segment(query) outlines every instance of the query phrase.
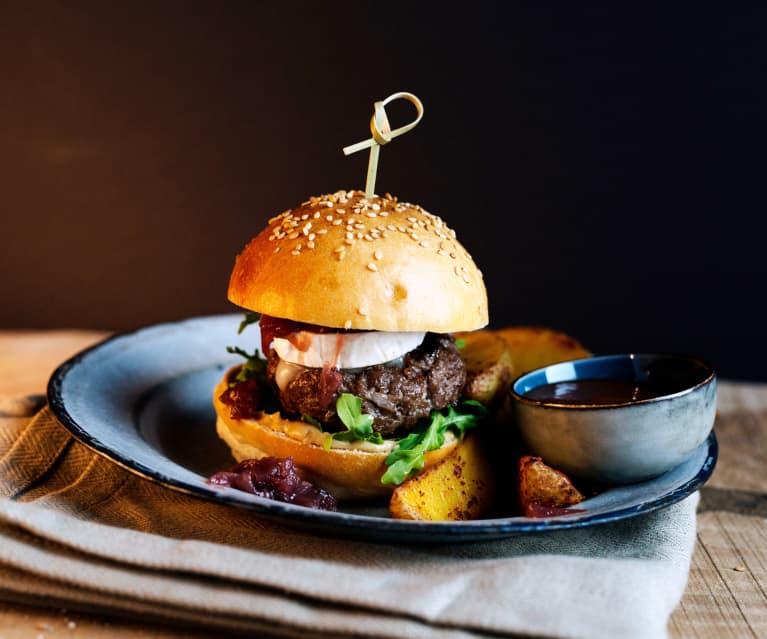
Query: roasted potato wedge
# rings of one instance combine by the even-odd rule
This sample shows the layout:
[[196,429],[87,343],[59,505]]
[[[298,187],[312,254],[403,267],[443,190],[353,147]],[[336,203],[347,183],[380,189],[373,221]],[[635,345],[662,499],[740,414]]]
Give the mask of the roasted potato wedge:
[[478,331],[457,333],[455,337],[460,346],[461,356],[467,367],[467,378],[463,391],[464,398],[476,400],[487,406],[492,405],[508,389],[512,373],[512,357],[506,341],[500,336],[489,331],[482,330]]
[[483,515],[493,503],[495,490],[494,479],[484,453],[480,436],[470,432],[458,445],[453,453],[435,465],[430,467],[397,487],[392,494],[389,507],[392,517],[400,519],[442,521],[450,521],[476,519]]
[[511,378],[514,379],[524,373],[553,363],[590,356],[590,352],[574,338],[564,333],[547,328],[531,326],[510,326],[502,328],[487,331],[504,339],[509,347],[511,359]]
[[584,497],[565,474],[545,464],[540,457],[524,456],[519,459],[518,480],[519,499],[522,511],[527,516],[540,516],[541,512],[547,511],[551,512],[577,504],[583,501]]

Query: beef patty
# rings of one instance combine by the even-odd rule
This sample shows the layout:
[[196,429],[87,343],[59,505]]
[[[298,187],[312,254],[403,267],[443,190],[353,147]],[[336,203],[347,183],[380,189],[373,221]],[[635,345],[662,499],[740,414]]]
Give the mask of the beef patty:
[[362,412],[374,416],[373,429],[385,436],[404,433],[412,429],[420,418],[428,417],[432,409],[441,409],[456,403],[466,379],[465,365],[452,337],[428,332],[421,345],[393,362],[363,368],[346,370],[306,368],[280,391],[274,380],[279,357],[272,349],[268,357],[267,376],[279,398],[283,411],[296,416],[305,415],[320,422],[327,431],[344,430],[335,410],[336,400],[340,393],[350,393],[362,399]]

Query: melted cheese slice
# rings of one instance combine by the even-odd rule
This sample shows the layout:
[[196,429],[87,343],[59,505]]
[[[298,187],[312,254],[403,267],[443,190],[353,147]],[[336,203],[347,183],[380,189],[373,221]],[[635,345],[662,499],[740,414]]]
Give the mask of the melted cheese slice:
[[341,369],[359,368],[387,362],[398,358],[420,345],[425,337],[424,332],[379,332],[375,331],[351,333],[315,333],[302,331],[292,334],[289,339],[283,338],[274,338],[272,346],[282,360],[303,367],[320,368],[326,365]]

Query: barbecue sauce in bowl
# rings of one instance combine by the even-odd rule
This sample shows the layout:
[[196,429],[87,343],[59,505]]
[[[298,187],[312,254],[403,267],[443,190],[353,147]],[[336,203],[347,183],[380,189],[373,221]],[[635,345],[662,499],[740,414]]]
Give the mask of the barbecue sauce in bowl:
[[624,404],[647,400],[671,394],[683,389],[683,386],[661,385],[644,383],[633,380],[611,379],[578,379],[553,383],[549,383],[538,386],[524,393],[525,398],[546,403],[576,405],[603,405]]
[[716,412],[716,376],[711,366],[696,357],[663,353],[627,353],[592,357],[553,364],[523,374],[513,383],[510,391],[514,424],[527,450],[545,460],[546,464],[570,476],[601,484],[623,484],[643,481],[666,472],[684,462],[707,438],[712,430]]

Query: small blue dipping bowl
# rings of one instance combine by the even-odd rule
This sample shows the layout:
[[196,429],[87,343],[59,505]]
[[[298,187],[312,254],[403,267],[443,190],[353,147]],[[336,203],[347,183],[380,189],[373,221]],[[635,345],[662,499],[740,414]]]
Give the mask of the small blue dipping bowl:
[[[530,453],[541,457],[545,463],[570,475],[598,482],[631,483],[658,476],[683,462],[706,439],[713,428],[716,410],[716,375],[711,366],[698,358],[675,354],[637,353],[599,356],[550,365],[524,374],[513,383],[511,393],[515,422]],[[611,393],[612,387],[629,388],[628,394]],[[632,385],[647,394],[633,399]],[[587,398],[590,384],[598,387],[591,398]]]

